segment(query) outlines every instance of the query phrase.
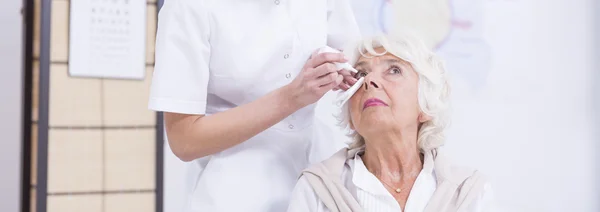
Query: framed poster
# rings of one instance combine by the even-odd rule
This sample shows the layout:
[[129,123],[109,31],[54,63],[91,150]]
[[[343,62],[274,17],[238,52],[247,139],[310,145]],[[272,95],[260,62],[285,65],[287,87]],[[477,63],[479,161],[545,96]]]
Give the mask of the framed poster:
[[145,75],[145,50],[146,28],[146,0],[77,0],[70,2],[69,63],[69,74],[74,77],[90,77],[132,79],[143,79]]

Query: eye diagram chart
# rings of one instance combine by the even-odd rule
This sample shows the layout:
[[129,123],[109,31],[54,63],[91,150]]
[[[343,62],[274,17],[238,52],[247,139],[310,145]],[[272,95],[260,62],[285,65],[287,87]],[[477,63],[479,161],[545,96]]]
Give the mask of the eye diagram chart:
[[145,75],[145,47],[146,25],[146,0],[78,0],[71,2],[70,10],[69,75],[76,77],[89,77],[135,79],[143,79]]
[[399,30],[409,29],[416,30],[427,45],[434,50],[445,60],[448,71],[456,74],[458,79],[465,82],[469,90],[477,91],[485,87],[487,75],[490,68],[491,57],[490,48],[483,38],[483,0],[374,0],[370,1],[360,0],[351,0],[352,5],[356,19],[363,35],[374,35],[384,33],[393,33]]

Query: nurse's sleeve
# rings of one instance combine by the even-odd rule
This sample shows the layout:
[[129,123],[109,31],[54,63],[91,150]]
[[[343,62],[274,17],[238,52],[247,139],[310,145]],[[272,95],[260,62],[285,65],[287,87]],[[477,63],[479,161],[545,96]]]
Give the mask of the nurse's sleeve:
[[327,0],[328,14],[328,31],[327,42],[328,46],[338,49],[345,49],[346,45],[350,44],[361,39],[361,34],[354,15],[352,8],[350,4],[350,0]]
[[287,212],[323,212],[325,208],[324,205],[312,188],[306,178],[302,176],[299,179],[293,191],[288,208]]
[[189,114],[205,114],[206,110],[207,89],[209,78],[210,40],[210,22],[208,10],[201,0],[166,0],[159,14],[156,42],[156,50],[155,67],[150,91],[149,104],[149,109],[159,111]]

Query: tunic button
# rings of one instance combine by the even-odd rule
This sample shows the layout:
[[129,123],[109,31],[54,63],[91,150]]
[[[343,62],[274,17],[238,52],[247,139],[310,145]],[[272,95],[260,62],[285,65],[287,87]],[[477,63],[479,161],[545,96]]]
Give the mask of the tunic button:
[[291,73],[287,73],[286,75],[286,79],[287,77],[288,79],[291,77]]
[[275,5],[279,5],[280,3],[280,1],[278,0],[276,0],[274,1]]
[[294,126],[290,124],[288,127],[290,128],[288,129],[293,129],[294,127]]
[[289,54],[285,54],[284,57],[284,59],[288,59],[289,58]]

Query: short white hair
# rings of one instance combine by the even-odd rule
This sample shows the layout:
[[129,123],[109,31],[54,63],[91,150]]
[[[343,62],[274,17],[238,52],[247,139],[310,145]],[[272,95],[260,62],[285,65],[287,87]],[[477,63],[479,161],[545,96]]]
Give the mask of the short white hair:
[[[429,121],[424,122],[419,128],[418,135],[418,145],[421,151],[427,151],[442,146],[445,141],[444,131],[449,122],[449,90],[448,77],[445,70],[443,62],[433,51],[426,46],[424,42],[412,34],[407,32],[390,35],[380,35],[364,39],[350,46],[344,50],[344,54],[349,58],[352,65],[361,57],[381,56],[389,53],[409,63],[418,75],[418,101],[421,112],[431,117]],[[336,117],[339,121],[339,125],[350,132],[349,136],[353,138],[351,148],[362,147],[365,143],[364,138],[355,131],[350,129],[350,113],[348,103],[341,107],[341,113]],[[384,48],[385,52],[376,52],[375,49],[380,47]]]

